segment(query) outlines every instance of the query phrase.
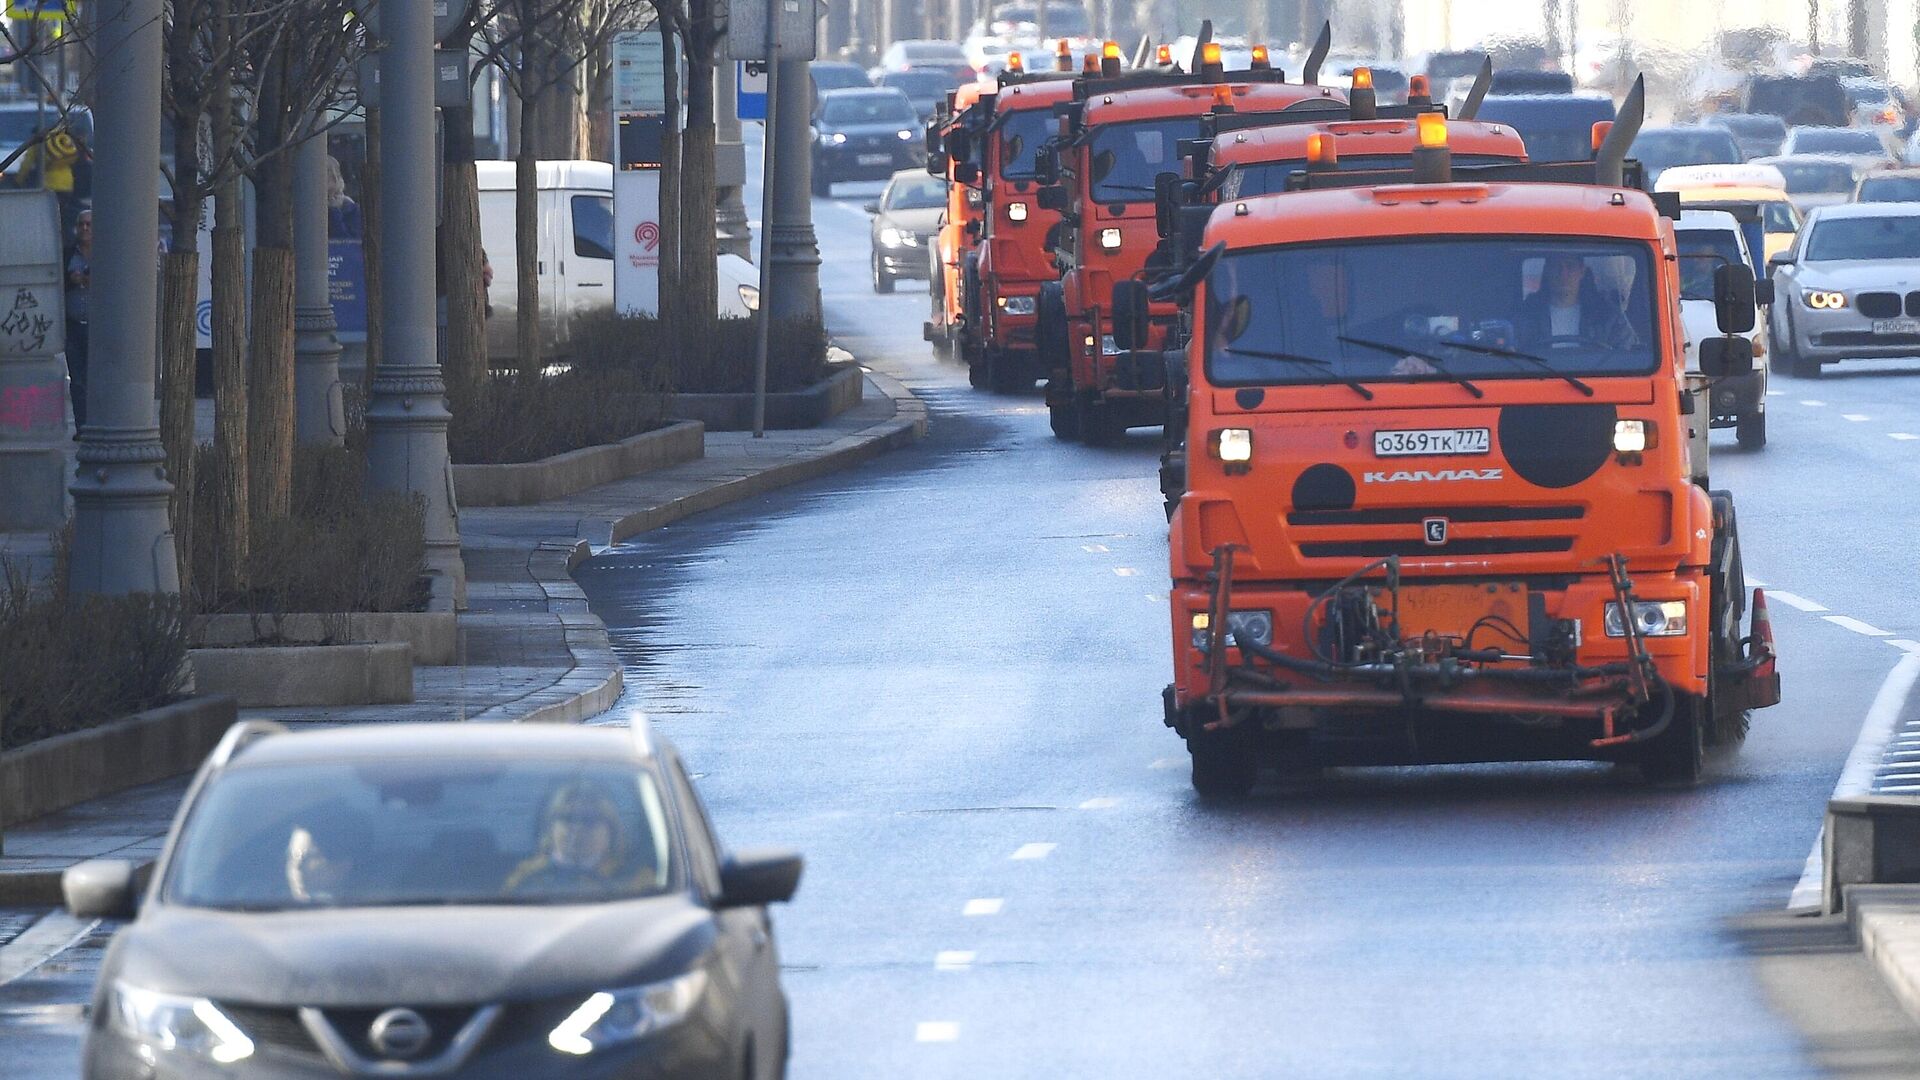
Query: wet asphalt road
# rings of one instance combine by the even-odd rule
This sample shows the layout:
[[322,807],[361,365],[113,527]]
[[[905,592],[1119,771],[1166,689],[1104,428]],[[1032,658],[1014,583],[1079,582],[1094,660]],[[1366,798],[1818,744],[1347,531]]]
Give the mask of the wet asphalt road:
[[1818,1074],[1834,1048],[1885,1039],[1886,1002],[1873,991],[1786,979],[1787,995],[1852,995],[1859,1027],[1808,1032],[1736,920],[1784,904],[1814,840],[1820,811],[1896,648],[1823,616],[1837,613],[1899,638],[1920,638],[1907,566],[1907,494],[1920,467],[1920,416],[1920,366],[1862,367],[1819,382],[1779,378],[1770,449],[1745,455],[1717,435],[1716,482],[1738,491],[1750,574],[1827,612],[1774,605],[1789,701],[1757,718],[1752,739],[1694,791],[1648,790],[1628,771],[1590,763],[1344,771],[1216,811],[1191,796],[1181,742],[1161,726],[1158,691],[1168,678],[1165,531],[1154,482],[1155,436],[1136,431],[1125,447],[1101,451],[1054,442],[1040,400],[974,393],[918,339],[924,294],[877,298],[866,285],[860,189],[842,188],[839,201],[818,200],[829,324],[855,354],[909,382],[934,408],[931,438],[859,471],[682,524],[596,558],[578,575],[629,666],[628,708],[642,708],[686,751],[731,842],[794,844],[810,856],[800,901],[779,915],[796,1021],[794,1077],[1790,1075]]
[[[1898,654],[1883,639],[1917,639],[1908,501],[1920,464],[1920,429],[1920,365],[1855,365],[1821,382],[1778,378],[1770,449],[1745,455],[1717,436],[1716,481],[1738,491],[1750,575],[1823,611],[1775,604],[1788,701],[1757,718],[1752,739],[1694,791],[1649,791],[1627,771],[1582,764],[1337,771],[1324,780],[1263,791],[1246,807],[1211,810],[1191,797],[1181,742],[1161,726],[1158,692],[1168,677],[1165,530],[1153,478],[1157,437],[1137,431],[1125,446],[1101,451],[1054,442],[1040,400],[977,394],[918,339],[924,295],[874,296],[865,282],[864,186],[816,202],[829,321],[841,343],[927,397],[935,415],[928,440],[855,471],[676,525],[594,559],[578,575],[628,667],[627,709],[643,709],[685,752],[729,842],[793,844],[810,859],[799,901],[777,915],[794,1012],[796,1080],[869,1077],[1812,1076],[1848,1057],[1920,1061],[1881,993],[1853,970],[1778,968],[1741,920],[1786,902],[1867,704]],[[72,1077],[80,1013],[104,934],[0,990],[0,1078]],[[1821,1025],[1802,1015],[1809,1000],[1836,1006]]]

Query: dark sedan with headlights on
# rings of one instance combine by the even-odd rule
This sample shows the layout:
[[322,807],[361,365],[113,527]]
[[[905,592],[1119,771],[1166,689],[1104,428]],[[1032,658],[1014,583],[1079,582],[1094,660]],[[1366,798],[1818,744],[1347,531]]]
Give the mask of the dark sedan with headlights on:
[[1769,336],[1775,359],[1803,377],[1818,377],[1822,365],[1842,360],[1920,357],[1920,203],[1856,203],[1817,208],[1807,219],[1791,248],[1769,260],[1777,290]]
[[931,275],[930,251],[947,206],[948,183],[919,169],[894,174],[880,198],[864,207],[871,215],[871,270],[875,293],[892,293],[897,278],[928,279]]
[[906,94],[895,87],[828,91],[820,93],[812,119],[813,136],[811,188],[815,196],[827,197],[836,181],[885,180],[898,171],[926,165],[921,119]]
[[459,723],[364,725],[292,734],[274,723],[244,722],[231,729],[196,777],[149,884],[139,885],[131,863],[96,859],[66,871],[66,904],[79,917],[134,917],[108,947],[96,986],[83,1064],[86,1080],[197,1078],[435,1077],[774,1080],[785,1073],[789,1019],[766,905],[790,898],[801,874],[798,855],[723,850],[677,754],[637,719],[633,728]]

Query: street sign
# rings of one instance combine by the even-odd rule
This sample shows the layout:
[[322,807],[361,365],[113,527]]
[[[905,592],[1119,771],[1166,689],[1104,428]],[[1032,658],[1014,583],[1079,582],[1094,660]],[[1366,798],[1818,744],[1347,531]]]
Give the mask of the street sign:
[[[612,42],[613,64],[612,108],[615,113],[663,113],[665,109],[665,93],[663,71],[663,38],[657,29],[617,33]],[[685,102],[685,68],[680,57],[675,55],[680,101]]]
[[817,23],[827,10],[823,0],[736,0],[730,5],[727,27],[728,53],[737,60],[762,60],[775,59],[771,52],[776,49],[780,60],[812,60],[816,58]]
[[64,22],[73,17],[72,0],[8,0],[6,11],[7,18],[18,21],[33,21]]
[[767,114],[768,77],[764,66],[759,64],[750,65],[743,61],[736,64],[737,114],[739,119],[765,121]]
[[[469,106],[471,102],[470,76],[471,72],[471,57],[467,52],[437,48],[434,52],[435,69],[434,102],[435,108],[456,108]],[[358,101],[362,106],[380,107],[379,56],[370,54],[361,62]]]

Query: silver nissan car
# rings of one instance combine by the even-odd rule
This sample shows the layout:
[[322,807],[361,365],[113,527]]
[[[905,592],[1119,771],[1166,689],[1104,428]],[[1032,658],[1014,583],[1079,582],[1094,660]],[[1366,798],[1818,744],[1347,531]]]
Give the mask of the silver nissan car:
[[63,882],[68,907],[82,917],[133,917],[111,942],[96,987],[82,1073],[89,1080],[213,1077],[431,1077],[770,1080],[785,1074],[789,1024],[766,905],[791,897],[802,867],[796,854],[723,850],[675,752],[637,719],[633,729],[513,724],[373,724],[297,733],[257,721],[234,726],[196,777],[152,877],[141,889],[131,864],[96,860],[69,869]]
[[1920,356],[1920,203],[1866,203],[1816,208],[1803,226],[1791,248],[1768,261],[1777,287],[1769,338],[1776,363],[1803,377],[1818,377],[1822,365],[1848,359],[1878,359]]

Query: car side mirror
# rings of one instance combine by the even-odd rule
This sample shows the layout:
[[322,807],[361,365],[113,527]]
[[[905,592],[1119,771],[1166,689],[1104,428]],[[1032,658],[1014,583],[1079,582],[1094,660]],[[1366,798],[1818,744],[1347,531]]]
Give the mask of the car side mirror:
[[1767,266],[1770,272],[1792,265],[1794,261],[1791,251],[1782,251],[1769,258],[1767,262]]
[[954,179],[964,185],[971,185],[977,182],[981,176],[977,165],[969,161],[960,161],[952,167]]
[[1775,302],[1776,296],[1775,283],[1769,278],[1756,280],[1754,286],[1756,304],[1763,307],[1771,306]]
[[126,919],[134,916],[143,873],[133,862],[119,859],[91,859],[70,867],[62,874],[61,887],[65,907],[74,916],[84,919],[113,918]]
[[1746,375],[1754,371],[1754,354],[1751,340],[1741,335],[1704,339],[1700,346],[1700,366],[1702,374],[1712,378]]
[[1150,300],[1145,282],[1130,279],[1117,282],[1112,287],[1110,316],[1115,342],[1121,350],[1130,352],[1145,347],[1150,331]]
[[1062,187],[1055,185],[1040,188],[1036,194],[1036,201],[1041,208],[1046,210],[1065,213],[1070,207],[1070,202],[1067,191]]
[[789,901],[795,893],[803,871],[803,859],[798,853],[771,849],[755,849],[730,853],[721,868],[721,889],[715,905],[716,909],[758,907]]
[[1725,334],[1742,334],[1751,332],[1754,328],[1756,300],[1755,279],[1752,270],[1744,264],[1727,263],[1717,267],[1714,272],[1714,298],[1718,328]]
[[863,205],[864,211],[870,215],[876,215],[880,213],[880,204],[876,201],[870,201]]

